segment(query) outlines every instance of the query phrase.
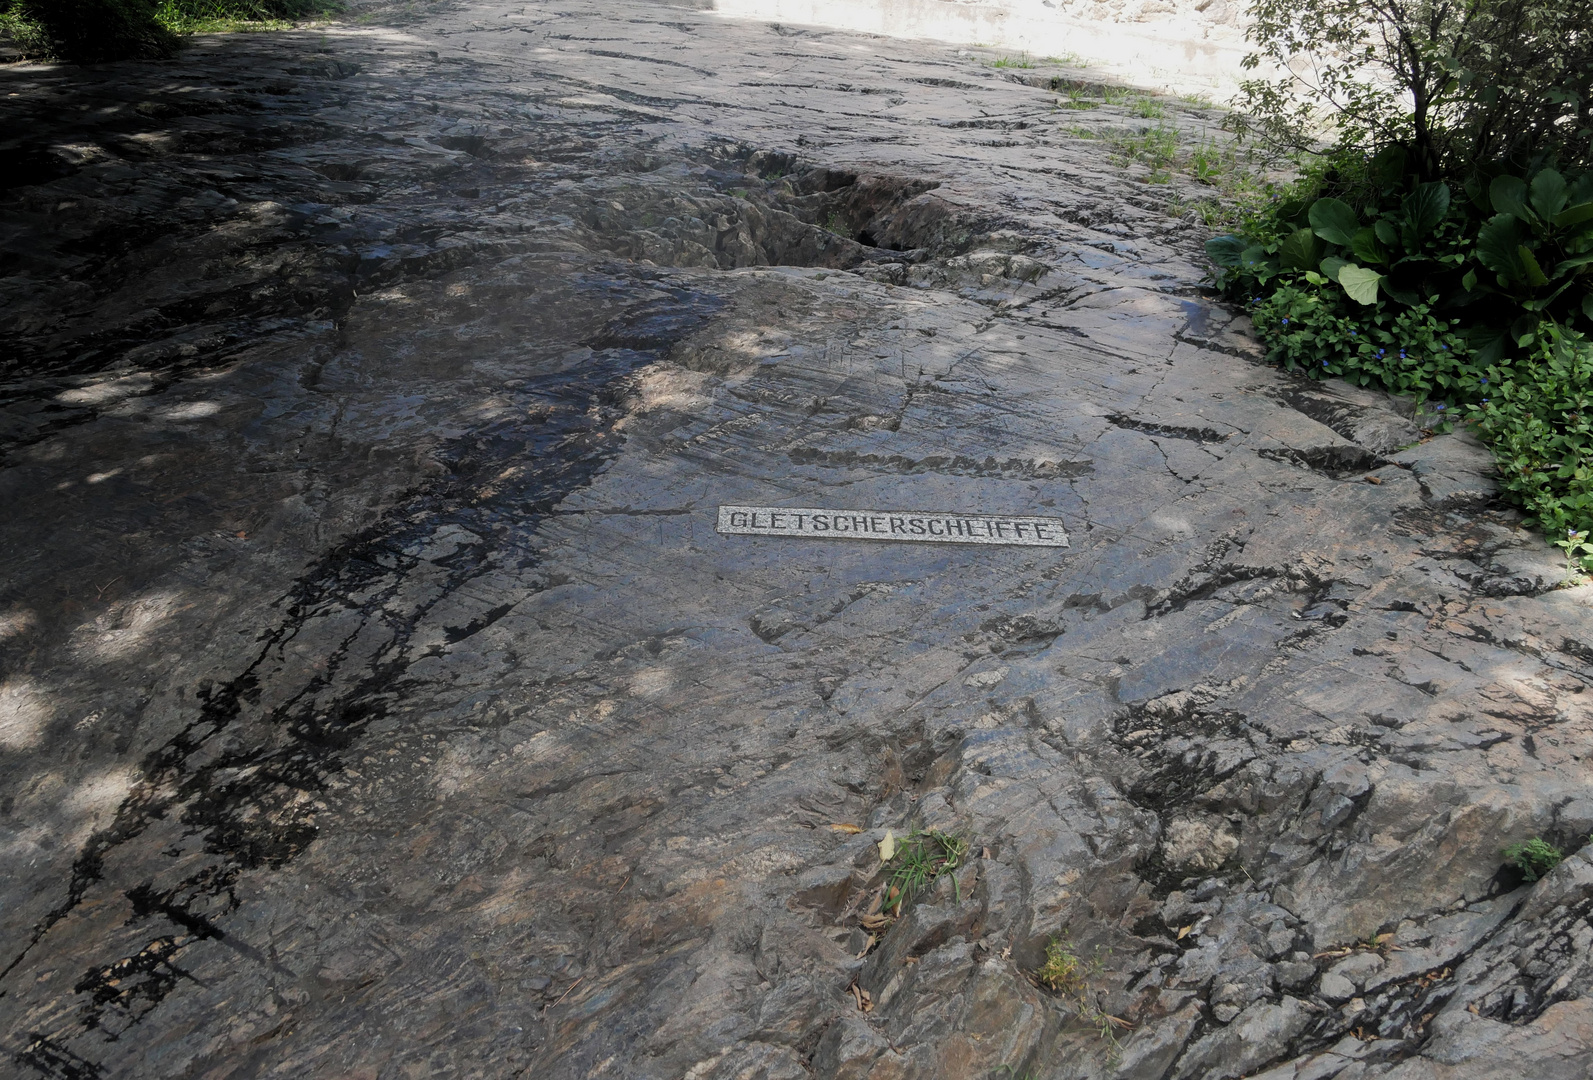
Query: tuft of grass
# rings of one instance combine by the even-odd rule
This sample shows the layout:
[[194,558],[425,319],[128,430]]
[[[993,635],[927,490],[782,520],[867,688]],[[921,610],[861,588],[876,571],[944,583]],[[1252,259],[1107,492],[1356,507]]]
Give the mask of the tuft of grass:
[[1098,978],[1105,968],[1100,949],[1087,961],[1077,955],[1065,932],[1050,939],[1047,945],[1044,963],[1034,974],[1035,980],[1041,985],[1066,998],[1081,1020],[1092,1027],[1117,1050],[1116,1029],[1129,1027],[1128,1022],[1105,1013],[1097,1004],[1091,984]]
[[1190,106],[1203,109],[1215,108],[1215,104],[1210,97],[1203,93],[1187,93],[1178,95],[1179,100]]
[[1177,159],[1179,147],[1176,129],[1164,126],[1158,126],[1153,128],[1145,128],[1136,133],[1120,133],[1110,138],[1111,145],[1127,160],[1143,163],[1150,169],[1154,183],[1166,183],[1171,179],[1170,169]]
[[1165,119],[1168,114],[1164,105],[1159,101],[1146,97],[1137,97],[1130,107],[1130,114],[1136,117],[1144,119]]
[[1018,56],[1002,56],[991,63],[991,67],[1000,68],[1032,69],[1037,66],[1030,58],[1026,52]]
[[1057,101],[1058,107],[1073,110],[1092,110],[1099,107],[1099,103],[1090,99],[1077,85],[1070,85],[1067,90],[1067,96],[1066,101],[1058,97]]
[[1504,857],[1521,871],[1525,880],[1531,882],[1548,873],[1564,860],[1565,856],[1561,850],[1537,836],[1526,841],[1513,844],[1504,849]]
[[[915,832],[900,842],[890,864],[891,868],[882,913],[894,915],[901,914],[914,897],[943,874],[953,873],[963,863],[968,851],[968,841],[958,836],[931,829],[923,832]],[[960,902],[960,890],[953,876],[954,897]]]

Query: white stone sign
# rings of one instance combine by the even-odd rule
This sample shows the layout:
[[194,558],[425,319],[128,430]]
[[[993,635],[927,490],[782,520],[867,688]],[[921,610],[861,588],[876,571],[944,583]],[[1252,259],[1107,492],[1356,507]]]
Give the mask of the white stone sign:
[[1060,518],[1004,515],[930,513],[914,511],[852,510],[812,508],[733,506],[720,506],[717,527],[720,534],[832,539],[1069,547],[1069,541]]

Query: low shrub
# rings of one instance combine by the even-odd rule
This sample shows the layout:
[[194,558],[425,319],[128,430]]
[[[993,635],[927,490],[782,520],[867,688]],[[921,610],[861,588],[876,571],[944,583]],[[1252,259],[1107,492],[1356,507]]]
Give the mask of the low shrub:
[[97,63],[129,58],[150,58],[170,55],[178,46],[177,36],[157,19],[160,0],[0,0],[0,28],[6,31],[26,58],[64,60],[77,63]]
[[338,10],[337,0],[0,0],[0,30],[9,35],[25,58],[85,63],[170,56],[179,47],[181,35],[215,30],[277,25]]
[[1445,181],[1420,181],[1396,146],[1369,161],[1319,165],[1280,198],[1247,217],[1236,234],[1208,241],[1216,285],[1230,297],[1246,301],[1271,361],[1319,377],[1338,377],[1415,397],[1433,431],[1468,422],[1495,451],[1502,489],[1552,538],[1593,529],[1593,390],[1593,287],[1593,171],[1570,177],[1545,164],[1520,175],[1501,170],[1474,178],[1459,195]]

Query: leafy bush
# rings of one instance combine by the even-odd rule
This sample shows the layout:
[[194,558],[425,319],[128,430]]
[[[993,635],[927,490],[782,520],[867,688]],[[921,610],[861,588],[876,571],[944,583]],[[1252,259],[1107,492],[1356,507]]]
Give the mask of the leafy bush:
[[1331,194],[1286,200],[1247,224],[1246,235],[1217,238],[1208,245],[1220,288],[1255,294],[1302,274],[1314,285],[1319,277],[1336,283],[1346,298],[1364,307],[1432,308],[1462,323],[1481,363],[1497,362],[1512,345],[1529,347],[1542,320],[1564,323],[1593,319],[1593,170],[1571,180],[1554,168],[1540,168],[1527,177],[1506,174],[1468,183],[1460,200],[1444,181],[1420,182],[1404,171],[1404,154],[1397,146],[1370,164],[1360,176],[1345,177],[1343,169],[1301,185],[1301,190],[1322,192],[1335,185],[1359,207]]
[[1546,874],[1564,860],[1564,852],[1540,838],[1535,837],[1527,841],[1513,844],[1505,849],[1504,854],[1507,861],[1514,864],[1522,873],[1526,881],[1531,882]]
[[1318,377],[1338,376],[1433,403],[1426,423],[1437,431],[1467,420],[1496,453],[1502,489],[1553,537],[1593,530],[1593,346],[1586,333],[1593,320],[1593,169],[1573,177],[1547,165],[1523,174],[1475,175],[1458,194],[1446,181],[1421,181],[1402,147],[1391,145],[1374,158],[1317,164],[1284,196],[1246,220],[1238,233],[1208,242],[1216,284],[1231,297],[1250,302],[1256,328],[1273,361]]
[[84,63],[95,63],[134,58],[156,58],[171,55],[180,44],[180,35],[252,24],[271,24],[325,13],[337,9],[336,0],[0,0],[0,29],[9,35],[26,58]]
[[80,63],[95,63],[135,57],[159,57],[171,54],[178,44],[176,36],[156,19],[159,0],[0,0],[0,28],[8,32],[26,58],[57,59]]
[[1568,569],[1587,569],[1589,560],[1579,547],[1593,524],[1593,342],[1574,332],[1550,323],[1528,354],[1512,364],[1491,365],[1481,377],[1485,396],[1467,406],[1481,436],[1493,446],[1501,487],[1529,513],[1551,539],[1568,552]]

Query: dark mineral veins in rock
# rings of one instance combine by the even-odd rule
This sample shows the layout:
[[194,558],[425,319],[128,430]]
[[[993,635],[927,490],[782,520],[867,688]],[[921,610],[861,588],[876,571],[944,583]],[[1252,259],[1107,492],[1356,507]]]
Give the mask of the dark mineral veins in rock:
[[[0,1071],[20,1077],[983,1077],[1320,1080],[1586,1077],[1593,1068],[1593,862],[1580,852],[1535,884],[1503,865],[1502,847],[1538,835],[1575,853],[1592,828],[1589,589],[1559,589],[1562,565],[1494,499],[1486,453],[1461,434],[1424,439],[1396,402],[1266,368],[1243,320],[1200,290],[1202,229],[1166,211],[1176,195],[1072,131],[1132,124],[1122,110],[1057,111],[1053,95],[943,47],[750,22],[632,0],[532,2],[428,9],[409,24],[200,39],[170,64],[5,69],[3,600],[0,702]],[[895,508],[1062,518],[1071,548],[825,542],[716,534],[718,505]],[[929,827],[965,836],[970,858],[871,940],[881,838]],[[1082,959],[1076,983],[1054,992],[1033,977],[1054,937]]]

